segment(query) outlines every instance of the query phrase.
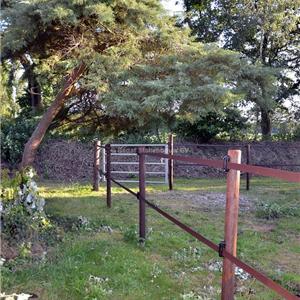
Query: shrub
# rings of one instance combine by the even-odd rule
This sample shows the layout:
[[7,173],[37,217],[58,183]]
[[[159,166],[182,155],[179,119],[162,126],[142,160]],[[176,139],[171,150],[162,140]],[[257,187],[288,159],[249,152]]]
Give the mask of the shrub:
[[195,121],[183,120],[179,120],[175,127],[174,132],[180,137],[187,141],[198,142],[208,142],[218,136],[222,138],[232,140],[241,138],[241,131],[247,128],[246,119],[241,116],[239,110],[226,108],[223,113],[210,112],[203,116],[198,117]]
[[300,141],[300,125],[298,125],[294,131],[294,133],[293,140]]
[[268,220],[270,219],[279,218],[281,214],[281,208],[278,204],[274,203],[264,203],[262,202],[258,204],[257,212],[256,212],[258,217],[268,219]]
[[35,127],[36,127],[37,119],[32,117],[28,117],[27,115],[21,115],[16,118],[12,120],[10,119],[2,119],[1,130],[1,159],[13,165],[15,165],[19,163],[21,159],[24,146],[30,137]]
[[264,201],[265,202],[259,202],[257,205],[256,215],[261,218],[267,219],[267,220],[279,218],[285,216],[294,216],[298,215],[298,209],[299,207],[286,206],[280,205],[277,203],[268,202]]
[[43,213],[45,203],[44,199],[39,196],[38,189],[37,185],[33,178],[36,174],[32,168],[27,168],[21,172],[17,172],[14,177],[10,180],[7,169],[4,171],[2,176],[1,191],[1,196],[2,208],[4,212],[9,210],[13,207],[19,206],[23,207],[28,214],[32,215],[36,213]]
[[138,143],[145,144],[143,143],[152,144],[158,144],[166,142],[168,138],[168,130],[165,128],[160,128],[160,130],[137,128],[131,128],[131,129],[124,131],[126,132],[122,132],[115,138],[114,142],[119,143],[129,143],[127,144],[134,143],[132,144]]
[[49,231],[53,231],[54,227],[47,217],[44,211],[45,200],[39,196],[37,185],[33,179],[35,172],[30,167],[21,172],[17,172],[14,177],[10,178],[6,169],[2,174],[0,208],[1,212],[1,225],[2,233],[10,240],[19,241],[29,239],[36,239],[43,238],[44,235],[49,236]]

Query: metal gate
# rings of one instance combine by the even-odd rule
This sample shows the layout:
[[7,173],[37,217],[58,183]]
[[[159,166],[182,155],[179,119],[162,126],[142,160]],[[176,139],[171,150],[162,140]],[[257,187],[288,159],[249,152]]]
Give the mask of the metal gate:
[[[110,162],[111,166],[111,174],[120,175],[120,174],[127,175],[138,175],[139,171],[134,169],[134,166],[138,167],[138,158],[137,151],[139,147],[145,147],[148,151],[152,152],[168,154],[168,144],[110,144],[111,152]],[[160,170],[150,171],[146,170],[146,174],[161,178],[163,180],[147,180],[146,183],[155,184],[168,184],[168,159],[163,158],[158,161],[151,161],[148,159],[145,164],[151,167],[157,166]],[[106,172],[106,159],[107,155],[105,147],[103,146],[101,156],[101,169],[105,175]],[[136,179],[127,179],[121,178],[121,179],[114,175],[119,182],[137,183],[139,182],[138,178]],[[127,170],[116,170],[115,166],[127,166]],[[100,179],[105,182],[105,176]],[[122,158],[122,162],[120,159],[117,158]]]

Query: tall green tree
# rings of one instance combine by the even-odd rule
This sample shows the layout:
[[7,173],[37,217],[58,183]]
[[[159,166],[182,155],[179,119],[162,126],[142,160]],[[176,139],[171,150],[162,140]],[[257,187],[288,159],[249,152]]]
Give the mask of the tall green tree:
[[[289,97],[299,94],[300,80],[300,51],[299,47],[300,37],[300,0],[268,0],[264,1],[252,0],[205,0],[201,1],[185,0],[184,2],[187,13],[186,21],[199,41],[212,42],[218,42],[222,44],[224,48],[236,50],[247,56],[251,61],[255,63],[259,62],[264,65],[271,67],[277,67],[282,68],[282,72],[277,75],[279,88],[277,96],[274,100],[278,103]],[[261,130],[264,138],[270,138],[271,132],[271,119],[272,107],[268,108],[257,103],[261,113]]]
[[[24,55],[29,55],[34,64],[39,66],[40,70],[48,72],[58,78],[69,74],[64,83],[61,90],[45,113],[30,139],[25,146],[22,162],[23,167],[33,162],[35,152],[43,138],[48,128],[63,106],[67,98],[79,92],[82,85],[75,86],[79,79],[85,73],[97,83],[97,89],[105,90],[107,83],[107,69],[114,65],[114,72],[129,66],[134,62],[142,58],[145,53],[150,52],[159,47],[160,51],[164,51],[172,44],[167,35],[171,30],[162,19],[162,11],[159,1],[152,0],[148,1],[132,1],[54,0],[45,1],[41,0],[17,1],[5,1],[2,18],[3,29],[2,59],[17,59],[21,60]],[[53,82],[60,86],[59,82]]]
[[152,116],[159,117],[166,122],[172,123],[177,115],[190,120],[212,112],[221,113],[224,108],[236,102],[242,101],[247,95],[251,94],[251,100],[265,107],[270,107],[276,91],[274,84],[277,70],[265,67],[260,64],[256,65],[251,64],[238,53],[220,48],[215,45],[208,45],[196,43],[181,45],[180,51],[170,54],[160,55],[143,64],[137,64],[125,72],[119,74],[110,80],[110,92],[103,95],[100,101],[105,104],[109,114],[113,116],[125,116],[132,120],[136,118],[142,123],[151,120]]
[[179,113],[188,117],[213,110],[241,99],[242,95],[247,94],[255,88],[251,95],[255,101],[265,102],[265,94],[273,95],[273,75],[268,68],[257,65],[251,65],[234,52],[192,42],[186,30],[176,28],[164,14],[159,1],[115,0],[106,1],[86,0],[41,0],[21,1],[8,1],[3,13],[5,28],[3,34],[3,60],[21,60],[25,56],[29,58],[42,89],[47,85],[42,82],[50,82],[58,93],[41,118],[31,137],[25,145],[22,161],[22,167],[32,164],[37,149],[49,127],[62,124],[68,126],[69,121],[93,125],[94,121],[104,122],[111,131],[116,131],[125,126],[148,122],[151,115],[157,115],[161,120],[170,119]]

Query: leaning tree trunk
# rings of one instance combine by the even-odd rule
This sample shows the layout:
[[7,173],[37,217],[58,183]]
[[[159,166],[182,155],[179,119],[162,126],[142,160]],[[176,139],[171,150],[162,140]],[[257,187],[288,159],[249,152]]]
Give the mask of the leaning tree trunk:
[[270,113],[268,110],[261,108],[261,125],[262,139],[265,140],[271,140],[271,132],[272,128],[271,123]]
[[26,144],[23,152],[22,161],[20,165],[20,169],[25,167],[33,164],[36,152],[48,128],[55,117],[60,110],[63,105],[66,98],[70,93],[74,85],[80,77],[84,72],[86,68],[85,64],[81,63],[78,67],[74,68],[71,74],[67,78],[62,89],[60,91],[51,105],[44,114],[42,118],[35,129],[30,138]]

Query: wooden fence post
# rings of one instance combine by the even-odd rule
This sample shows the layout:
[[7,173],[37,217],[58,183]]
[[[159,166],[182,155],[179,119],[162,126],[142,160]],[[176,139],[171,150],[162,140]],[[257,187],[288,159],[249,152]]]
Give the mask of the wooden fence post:
[[[234,256],[236,256],[237,240],[238,215],[239,205],[240,172],[240,171],[235,170],[229,170],[227,176],[226,204],[225,215],[225,250]],[[223,261],[222,288],[222,300],[234,300],[235,271],[235,265],[228,259],[224,258]],[[230,158],[230,162],[235,163],[241,163],[241,150],[229,150],[228,155]]]
[[93,191],[99,191],[99,176],[100,158],[100,150],[101,142],[99,141],[95,141],[94,144],[94,153],[93,174]]
[[105,146],[106,158],[106,176],[107,200],[107,207],[110,208],[111,208],[112,201],[111,198],[111,146],[112,145],[108,144]]
[[[172,159],[168,159],[168,176],[169,190],[173,190],[174,176],[174,160]],[[169,153],[167,154],[172,155],[174,154],[174,141],[173,134],[170,134],[169,137],[168,145]]]
[[[246,163],[249,164],[250,164],[250,152],[251,148],[250,144],[247,144],[246,159]],[[246,173],[246,190],[249,190],[250,188],[250,175],[251,177],[250,173]]]
[[145,154],[143,154],[143,153],[145,149],[144,147],[140,147],[138,148],[139,162],[139,239],[141,243],[145,241],[146,237],[146,220],[145,201],[142,199],[145,199],[146,195],[145,180]]

